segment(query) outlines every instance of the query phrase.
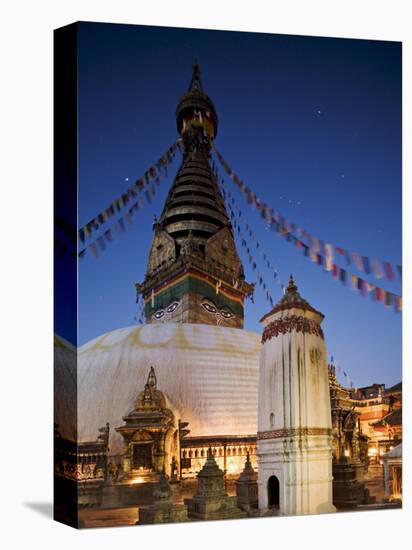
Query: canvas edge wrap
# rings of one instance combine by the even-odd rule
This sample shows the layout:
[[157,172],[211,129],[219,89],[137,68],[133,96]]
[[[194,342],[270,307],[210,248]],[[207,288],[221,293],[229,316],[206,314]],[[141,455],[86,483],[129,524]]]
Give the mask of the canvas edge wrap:
[[[78,146],[77,130],[78,96],[78,22],[64,27],[54,30],[54,58],[53,62],[54,104],[53,108],[54,122],[54,166],[53,170],[54,182],[54,318],[55,354],[57,337],[70,333],[74,340],[75,358],[71,374],[75,378],[69,398],[64,400],[64,406],[68,406],[67,417],[71,418],[77,434],[77,312],[78,308],[77,295],[77,246],[76,231],[72,230],[74,239],[69,239],[71,248],[63,254],[58,244],[60,240],[59,227],[61,220],[70,228],[77,229],[77,192]],[[59,426],[54,425],[54,461],[53,514],[55,520],[73,527],[79,528],[77,497],[77,483],[56,474],[56,465],[60,451],[60,441]],[[55,358],[54,377],[54,408],[63,406],[57,375],[57,366]],[[77,443],[73,441],[75,448]]]

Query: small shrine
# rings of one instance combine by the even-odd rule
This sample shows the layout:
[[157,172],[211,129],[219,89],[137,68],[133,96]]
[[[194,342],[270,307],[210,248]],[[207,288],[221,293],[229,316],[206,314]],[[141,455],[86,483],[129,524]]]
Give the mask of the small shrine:
[[374,499],[370,497],[369,492],[363,483],[358,481],[356,467],[351,460],[344,456],[333,464],[333,503],[338,510],[352,509],[362,504],[369,504],[373,503]]
[[239,508],[249,511],[252,508],[258,508],[258,493],[257,472],[254,470],[250,460],[250,456],[248,451],[244,468],[239,478],[236,482],[236,486],[237,504]]
[[172,411],[166,406],[166,399],[163,393],[157,389],[157,380],[154,368],[151,366],[144,389],[138,396],[134,408],[127,416],[123,417],[125,424],[115,429],[124,437],[124,448],[123,467],[124,477],[138,482],[151,481],[156,481],[163,470],[168,471],[170,467],[168,458],[171,454],[178,455],[175,448],[177,444],[175,421]]
[[175,503],[171,501],[172,491],[164,471],[163,471],[157,484],[153,492],[154,501],[152,505],[139,508],[139,520],[136,524],[146,524],[167,523],[188,521],[187,509],[186,505],[179,503]]
[[247,516],[246,512],[237,507],[236,497],[228,496],[225,489],[224,474],[217,464],[213,455],[211,448],[209,448],[206,462],[202,469],[197,476],[198,480],[198,484],[197,491],[193,498],[184,501],[187,506],[189,519],[207,520],[230,519],[241,518]]

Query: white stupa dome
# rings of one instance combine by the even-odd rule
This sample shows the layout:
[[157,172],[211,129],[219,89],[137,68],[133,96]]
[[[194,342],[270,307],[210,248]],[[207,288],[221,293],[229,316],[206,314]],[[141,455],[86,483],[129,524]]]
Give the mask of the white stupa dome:
[[[122,417],[130,412],[138,395],[143,388],[151,365],[155,368],[158,389],[164,393],[177,418],[189,422],[190,436],[235,435],[257,434],[257,407],[260,343],[260,334],[239,329],[197,324],[165,323],[119,329],[103,335],[81,346],[78,351],[78,441],[95,441],[99,428],[110,422],[111,429],[110,446],[113,454],[122,453],[122,437],[114,430],[123,424]],[[56,367],[57,386],[70,392],[74,382],[67,364],[71,346],[64,353],[61,349],[56,361],[63,359],[61,368]],[[56,411],[56,420],[64,437],[70,437],[70,419],[65,418],[65,407],[59,407]]]

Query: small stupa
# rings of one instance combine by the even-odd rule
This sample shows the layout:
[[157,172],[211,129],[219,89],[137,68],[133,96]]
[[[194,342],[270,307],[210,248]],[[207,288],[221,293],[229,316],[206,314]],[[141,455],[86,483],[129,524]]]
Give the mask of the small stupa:
[[166,475],[164,469],[156,486],[153,492],[154,501],[152,505],[139,508],[139,520],[136,524],[146,524],[167,523],[188,521],[187,509],[186,505],[173,502],[171,499],[172,495],[172,491]]
[[248,451],[244,468],[237,481],[236,482],[236,486],[237,504],[239,508],[249,511],[252,508],[258,508],[258,493],[257,472],[254,470],[250,460],[250,456]]
[[198,474],[198,485],[196,495],[192,498],[184,501],[187,506],[189,518],[197,520],[208,520],[229,519],[242,518],[247,516],[246,512],[238,508],[236,503],[237,497],[228,496],[225,490],[224,473],[218,466],[213,455],[211,447],[209,448],[206,462],[202,469]]
[[346,457],[342,456],[337,462],[333,464],[333,502],[337,509],[342,510],[355,508],[359,505],[365,504],[369,504],[373,502],[373,498],[370,497],[369,492],[365,485],[358,480],[355,465]]

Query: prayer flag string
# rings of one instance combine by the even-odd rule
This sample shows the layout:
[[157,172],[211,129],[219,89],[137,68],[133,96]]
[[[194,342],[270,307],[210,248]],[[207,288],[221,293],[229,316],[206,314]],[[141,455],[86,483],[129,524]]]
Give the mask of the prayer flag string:
[[[261,249],[259,242],[248,224],[246,224],[246,232],[239,221],[242,216],[241,211],[237,205],[235,200],[230,191],[226,189],[223,178],[220,178],[215,167],[213,167],[214,171],[226,204],[234,229],[240,240],[243,249],[250,265],[255,273],[257,278],[257,282],[261,288],[267,302],[273,307],[275,302],[269,290],[270,285],[266,284],[265,279],[258,267],[257,263],[252,254],[250,243],[248,241],[248,236],[254,241],[256,249],[260,249],[263,255],[266,267],[272,272],[274,279],[280,286],[283,293],[285,288],[280,278],[278,270],[272,265],[267,256]],[[237,211],[237,217],[235,213],[235,208]]]
[[[298,226],[291,224],[283,217],[258,198],[236,175],[216,149],[212,142],[212,147],[225,171],[246,197],[248,204],[256,206],[265,222],[270,226],[272,230],[284,237],[287,241],[293,243],[297,249],[301,249],[304,255],[317,265],[323,268],[325,272],[329,272],[335,281],[339,281],[343,285],[350,285],[353,290],[358,291],[361,296],[370,295],[374,301],[381,302],[388,308],[393,307],[396,313],[402,311],[402,296],[392,293],[369,282],[344,268],[340,267],[334,260],[334,249],[340,255],[345,256],[347,265],[351,264],[350,256],[348,251],[330,244],[326,244],[311,235]],[[392,281],[394,277],[392,266],[389,262],[379,263],[377,259],[370,262],[367,257],[361,257],[355,253],[354,260],[358,268],[369,269],[371,265],[382,267],[382,272],[385,271],[387,278]],[[306,243],[294,233],[300,236],[304,236],[311,244]],[[401,266],[397,266],[399,274],[401,276]]]
[[235,173],[221,155],[212,142],[211,145],[221,165],[232,180],[244,194],[249,205],[258,209],[262,217],[268,223],[275,224],[283,235],[296,234],[295,237],[305,239],[309,245],[312,254],[321,254],[326,260],[325,266],[328,270],[332,270],[335,254],[345,261],[347,266],[354,264],[359,271],[368,274],[372,274],[378,279],[385,277],[390,281],[395,280],[397,273],[399,280],[402,280],[402,265],[393,266],[391,262],[371,259],[367,256],[363,256],[339,246],[335,246],[329,243],[325,243],[299,226],[290,222],[283,216],[275,211],[260,199]]
[[142,191],[146,189],[146,197],[149,203],[152,198],[150,191],[149,186],[153,181],[160,182],[160,177],[167,174],[167,166],[171,164],[174,158],[176,152],[180,146],[180,141],[177,141],[160,157],[158,161],[154,164],[124,193],[110,204],[111,205],[93,218],[78,231],[78,237],[83,244],[86,239],[90,237],[97,231],[110,219],[118,213]]

